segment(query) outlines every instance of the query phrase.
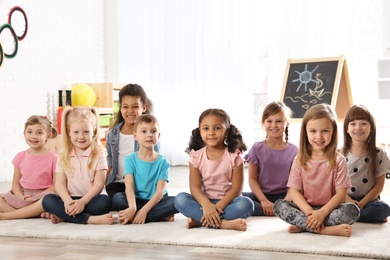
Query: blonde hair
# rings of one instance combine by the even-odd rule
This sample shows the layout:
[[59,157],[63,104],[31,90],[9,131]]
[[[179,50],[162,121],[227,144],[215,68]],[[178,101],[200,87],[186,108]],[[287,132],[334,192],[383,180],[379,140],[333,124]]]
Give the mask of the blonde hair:
[[312,147],[308,140],[307,133],[307,129],[306,131],[308,121],[326,118],[332,123],[333,129],[332,138],[330,142],[325,149],[326,154],[327,152],[329,163],[329,171],[335,168],[337,164],[337,149],[338,141],[337,120],[337,116],[332,107],[327,104],[318,104],[309,108],[306,112],[303,118],[301,127],[300,136],[300,143],[297,157],[298,161],[306,171],[309,167],[309,162],[312,156]]
[[31,115],[25,123],[24,127],[24,131],[26,130],[29,125],[33,125],[40,124],[44,127],[49,135],[49,138],[55,138],[57,135],[57,130],[54,128],[53,127],[52,122],[45,116],[35,115]]
[[62,135],[63,149],[60,155],[60,158],[62,162],[62,166],[64,171],[67,176],[72,176],[74,171],[69,162],[69,158],[74,148],[69,136],[70,132],[70,128],[73,123],[82,121],[91,123],[93,127],[93,136],[92,141],[90,147],[92,151],[89,159],[88,166],[88,174],[91,179],[93,179],[95,172],[93,168],[94,163],[100,154],[104,153],[105,155],[106,151],[100,140],[99,135],[99,127],[98,116],[97,112],[95,108],[88,108],[78,106],[80,107],[69,107],[64,110],[62,120]]

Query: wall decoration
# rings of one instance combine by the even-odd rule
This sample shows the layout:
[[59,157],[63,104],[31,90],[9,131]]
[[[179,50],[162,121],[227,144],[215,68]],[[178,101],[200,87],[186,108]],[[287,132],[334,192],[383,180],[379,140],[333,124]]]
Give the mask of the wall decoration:
[[27,16],[24,10],[20,6],[16,6],[10,9],[8,16],[8,22],[0,26],[0,68],[4,61],[4,57],[9,59],[13,58],[17,55],[18,49],[18,42],[24,39],[27,34],[28,28],[28,23]]

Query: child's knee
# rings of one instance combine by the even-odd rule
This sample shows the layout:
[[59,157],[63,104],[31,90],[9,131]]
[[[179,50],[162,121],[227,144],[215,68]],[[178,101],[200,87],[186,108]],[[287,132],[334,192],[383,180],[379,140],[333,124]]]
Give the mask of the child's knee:
[[175,196],[174,203],[174,207],[178,210],[180,210],[188,201],[188,194],[184,192],[182,192],[180,193]]
[[346,224],[351,224],[355,222],[359,219],[360,214],[360,210],[358,206],[355,204],[351,202],[347,202],[349,203],[345,203],[345,213],[347,217],[349,223]]

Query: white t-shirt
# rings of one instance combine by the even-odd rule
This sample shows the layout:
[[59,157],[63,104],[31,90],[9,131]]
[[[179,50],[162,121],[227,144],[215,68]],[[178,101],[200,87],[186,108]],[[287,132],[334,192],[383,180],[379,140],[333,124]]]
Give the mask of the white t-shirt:
[[119,154],[118,161],[118,172],[116,180],[116,182],[124,182],[123,176],[124,174],[124,158],[128,155],[132,153],[134,153],[134,135],[127,135],[120,133],[119,150],[118,149]]
[[390,171],[390,161],[385,151],[381,148],[377,148],[378,151],[377,156],[377,165],[376,169],[377,171],[375,176],[372,174],[370,166],[370,160],[368,154],[360,156],[356,156],[349,152],[346,156],[347,162],[348,171],[350,175],[352,187],[348,190],[348,194],[355,200],[360,200],[372,189],[376,182],[376,178],[380,177]]

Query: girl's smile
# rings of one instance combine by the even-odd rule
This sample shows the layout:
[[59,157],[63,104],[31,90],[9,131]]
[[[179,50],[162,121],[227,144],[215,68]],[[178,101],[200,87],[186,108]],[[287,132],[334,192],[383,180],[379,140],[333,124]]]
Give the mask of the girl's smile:
[[352,140],[358,142],[365,142],[368,138],[371,132],[371,128],[370,123],[366,120],[354,120],[350,122],[349,121],[347,133],[351,136]]
[[25,140],[29,145],[32,148],[39,148],[44,147],[48,138],[48,134],[44,128],[41,124],[37,124],[33,125],[29,125],[24,132]]
[[137,117],[141,115],[146,109],[145,105],[143,105],[140,97],[136,96],[124,95],[126,96],[123,96],[120,110],[122,114],[122,116],[125,120],[125,123],[130,124],[134,124]]
[[226,133],[227,128],[226,127],[219,116],[211,115],[209,115],[204,117],[200,125],[200,132],[203,142],[210,146],[215,146],[224,145],[224,140]]
[[94,130],[92,124],[92,123],[85,121],[79,121],[71,124],[69,132],[69,134],[72,144],[76,147],[74,148],[82,150],[84,151],[89,147],[91,143],[93,138]]
[[284,129],[286,128],[287,124],[285,117],[283,112],[280,112],[270,116],[264,121],[263,125],[268,137],[282,137],[284,134]]
[[333,127],[332,123],[329,119],[325,118],[320,118],[322,119],[309,120],[306,127],[307,137],[309,142],[313,148],[313,152],[324,152],[326,147],[329,145],[332,139],[333,131]]

